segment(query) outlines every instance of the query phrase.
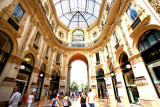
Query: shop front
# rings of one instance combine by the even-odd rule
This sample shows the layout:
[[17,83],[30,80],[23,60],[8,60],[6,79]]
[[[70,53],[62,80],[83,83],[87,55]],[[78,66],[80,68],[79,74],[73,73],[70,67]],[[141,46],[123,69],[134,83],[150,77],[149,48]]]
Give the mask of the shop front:
[[44,63],[43,63],[40,68],[40,70],[37,82],[38,86],[36,93],[35,101],[36,99],[36,101],[40,101],[40,99],[42,91],[43,83],[45,75],[46,68]]
[[17,76],[16,79],[16,87],[17,85],[20,89],[20,93],[22,94],[21,100],[20,100],[21,102],[24,95],[27,90],[30,79],[34,65],[34,58],[32,54],[30,53],[29,53],[25,55],[23,60],[24,60],[21,65],[21,67],[23,67],[21,70],[20,68]]
[[114,71],[114,67],[112,63],[111,63],[109,67],[111,77],[113,86],[114,93],[115,95],[115,100],[116,98],[117,102],[121,102],[120,99],[119,92],[118,94],[117,81],[116,76]]
[[47,97],[52,98],[52,95],[55,89],[57,92],[59,89],[60,73],[61,72],[57,69],[54,69],[52,72],[50,80],[50,85],[49,92],[49,96]]
[[148,72],[150,76],[156,91],[159,98],[160,98],[160,31],[153,29],[146,31],[141,37],[139,41],[139,50],[143,59],[144,62],[148,70]]
[[124,53],[123,52],[120,56],[119,62],[123,73],[124,81],[126,88],[130,103],[135,104],[139,104],[139,100],[138,102],[139,95],[137,87],[135,83],[135,77],[133,72],[132,69],[130,62],[128,60],[128,56]]
[[104,78],[104,73],[103,68],[102,70],[101,68],[97,70],[96,79],[97,77],[97,82],[98,94],[98,98],[102,98],[102,99],[106,98],[106,86]]
[[0,31],[0,76],[6,63],[12,51],[12,44],[10,39],[4,32]]

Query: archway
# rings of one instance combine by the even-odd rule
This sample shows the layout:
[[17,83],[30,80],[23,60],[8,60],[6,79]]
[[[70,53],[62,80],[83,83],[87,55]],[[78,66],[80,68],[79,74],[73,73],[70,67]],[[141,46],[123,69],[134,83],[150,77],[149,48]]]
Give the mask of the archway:
[[97,83],[98,91],[98,98],[106,98],[106,86],[104,78],[104,73],[103,69],[99,68],[96,72]]
[[111,77],[113,86],[114,94],[117,101],[117,102],[121,102],[120,99],[117,86],[117,81],[116,76],[114,71],[114,67],[112,63],[111,63],[109,67]]
[[10,39],[4,32],[0,31],[0,76],[6,63],[12,51],[12,43]]
[[30,79],[34,65],[35,60],[34,59],[33,55],[30,53],[29,53],[25,55],[23,59],[24,60],[21,65],[22,66],[23,64],[24,68],[25,69],[19,69],[18,76],[17,74],[16,81],[16,87],[17,85],[20,89],[20,93],[22,94],[21,98],[23,98],[23,96],[27,90]]
[[69,58],[68,68],[67,81],[67,92],[70,92],[70,87],[69,89],[70,85],[70,75],[71,71],[70,73],[71,69],[71,66],[72,62],[77,61],[75,60],[80,60],[84,62],[86,64],[87,68],[87,73],[88,85],[89,87],[89,77],[88,64],[88,60],[86,56],[80,53],[77,53],[73,55]]
[[127,57],[126,53],[123,52],[123,54],[122,52],[119,59],[119,63],[122,70],[125,84],[126,88],[130,103],[137,104],[135,103],[139,103],[138,102],[139,95],[137,87],[135,83],[135,77],[133,72],[132,69],[130,62],[128,60],[128,55]]
[[43,63],[40,68],[39,76],[37,81],[39,82],[37,82],[38,86],[35,99],[38,101],[40,100],[42,89],[44,79],[45,75],[46,67],[44,63]]
[[155,29],[151,29],[149,30],[148,30],[142,34],[141,38],[139,39],[138,46],[139,51],[144,61],[146,66],[149,69],[147,69],[149,73],[154,86],[158,96],[160,99],[160,71],[159,73],[160,69],[160,47],[159,49],[160,43],[160,31]]
[[59,88],[60,75],[60,71],[58,69],[54,69],[51,74],[50,83],[49,94],[50,92],[49,97],[50,98],[52,98],[52,93],[55,91],[53,90],[57,90],[58,92]]

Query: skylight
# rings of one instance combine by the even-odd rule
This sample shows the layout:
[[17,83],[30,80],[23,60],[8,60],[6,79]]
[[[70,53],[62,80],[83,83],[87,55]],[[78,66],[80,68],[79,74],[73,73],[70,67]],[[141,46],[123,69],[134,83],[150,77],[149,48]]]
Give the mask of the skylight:
[[86,28],[88,27],[97,20],[99,13],[99,11],[102,0],[53,0],[53,2],[56,8],[58,19],[59,17],[59,20],[69,27],[86,27]]

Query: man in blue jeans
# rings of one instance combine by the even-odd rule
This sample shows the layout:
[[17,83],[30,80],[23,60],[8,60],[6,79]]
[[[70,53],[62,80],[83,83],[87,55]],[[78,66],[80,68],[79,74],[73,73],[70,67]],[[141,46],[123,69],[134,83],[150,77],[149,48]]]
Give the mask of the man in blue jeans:
[[89,89],[88,98],[88,102],[90,106],[91,107],[95,107],[94,104],[94,100],[96,97],[95,93],[93,93],[91,89]]

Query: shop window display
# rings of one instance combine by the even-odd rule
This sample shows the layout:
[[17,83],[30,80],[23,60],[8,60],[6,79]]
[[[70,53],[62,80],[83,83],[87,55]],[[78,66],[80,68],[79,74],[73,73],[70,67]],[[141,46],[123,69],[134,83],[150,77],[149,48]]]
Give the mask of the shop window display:
[[156,90],[159,97],[160,97],[160,47],[159,49],[160,43],[160,31],[159,31],[155,29],[151,29],[149,30],[142,34],[142,35],[139,41],[139,50],[144,61],[149,73],[151,77],[151,79],[155,87],[155,91]]

